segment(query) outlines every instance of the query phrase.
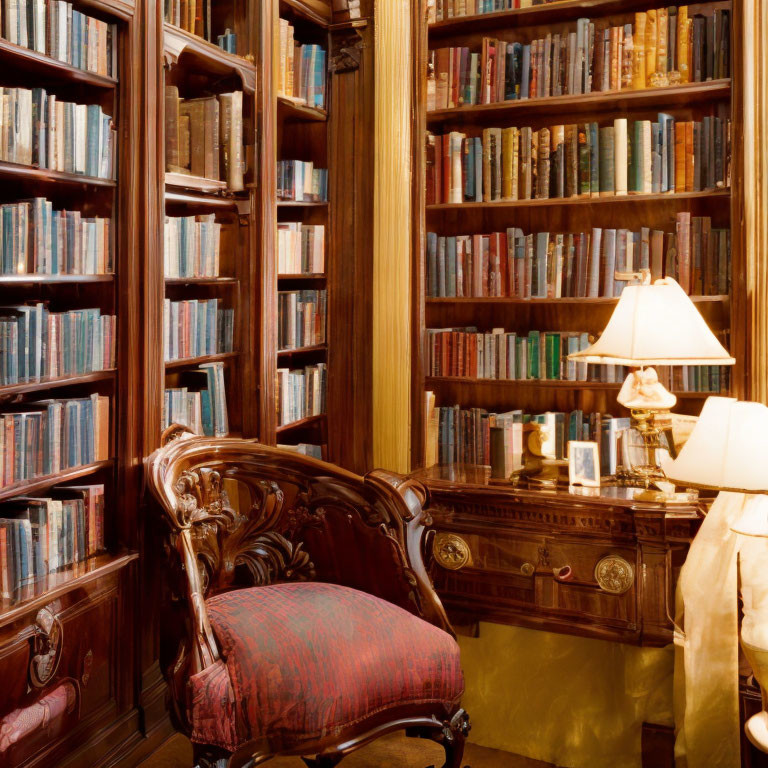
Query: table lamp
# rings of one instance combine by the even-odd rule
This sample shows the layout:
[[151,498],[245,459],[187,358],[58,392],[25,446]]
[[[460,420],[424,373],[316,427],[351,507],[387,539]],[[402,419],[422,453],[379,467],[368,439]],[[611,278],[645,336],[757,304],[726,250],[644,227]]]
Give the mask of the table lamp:
[[[709,397],[696,425],[676,460],[664,461],[664,470],[668,479],[676,484],[720,491],[694,541],[680,577],[683,598],[689,598],[685,605],[686,632],[688,636],[687,618],[698,596],[695,621],[707,638],[691,639],[686,644],[686,653],[702,652],[702,644],[728,642],[722,638],[736,632],[736,560],[738,556],[744,616],[741,633],[742,648],[761,687],[763,709],[746,723],[745,730],[750,741],[763,751],[768,751],[768,570],[768,408],[760,403],[740,402],[731,398]],[[699,665],[709,678],[721,668],[723,658],[733,654],[731,649],[711,645],[713,658]],[[722,610],[717,604],[717,594],[724,582],[731,583],[731,594],[719,592],[723,600]],[[701,613],[729,618],[720,631],[717,619],[711,621]],[[686,657],[686,669],[694,669],[697,663]],[[731,688],[731,680],[719,686],[715,679],[715,689]],[[733,679],[738,680],[738,669],[731,669]]]
[[616,275],[617,279],[633,277],[639,280],[625,287],[607,326],[596,342],[586,349],[569,355],[568,359],[586,363],[630,366],[632,370],[621,387],[617,400],[630,411],[645,448],[645,463],[633,468],[633,473],[644,483],[646,490],[651,480],[664,479],[658,461],[658,451],[662,447],[657,415],[671,410],[678,399],[660,383],[653,365],[732,365],[735,361],[714,335],[692,301],[673,278],[664,278],[651,284],[649,270],[644,270],[636,275]]

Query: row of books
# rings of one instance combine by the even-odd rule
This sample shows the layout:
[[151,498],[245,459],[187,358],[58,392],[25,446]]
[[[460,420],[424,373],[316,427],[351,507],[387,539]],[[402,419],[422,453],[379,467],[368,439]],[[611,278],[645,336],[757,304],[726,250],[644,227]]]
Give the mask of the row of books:
[[717,117],[706,117],[701,121],[679,122],[669,114],[659,114],[658,122],[615,119],[612,125],[600,126],[596,123],[547,126],[536,131],[529,127],[487,128],[477,138],[455,131],[443,136],[427,134],[427,203],[487,202],[558,198],[619,196],[629,194],[682,193],[730,187],[731,121]]
[[163,15],[164,21],[193,34],[212,42],[211,7],[211,0],[163,0]]
[[34,584],[48,575],[83,561],[105,549],[104,514],[104,485],[61,486],[52,488],[46,497],[20,497],[2,505],[0,509],[0,599],[25,600],[34,590]]
[[285,19],[280,18],[279,23],[279,45],[276,77],[278,94],[297,100],[311,107],[324,109],[326,101],[326,50],[315,44],[301,44],[295,40],[294,27]]
[[245,155],[243,145],[243,93],[239,91],[197,98],[180,99],[178,86],[167,85],[165,89],[165,131],[166,171],[225,181],[232,192],[244,190]]
[[327,200],[328,170],[315,168],[313,162],[308,162],[297,160],[279,160],[277,170],[277,199],[304,202],[322,202]]
[[[474,379],[600,381],[614,366],[589,366],[584,362],[568,361],[568,355],[585,349],[591,344],[588,332],[548,332],[532,330],[525,335],[496,328],[491,333],[479,333],[475,327],[444,329],[427,329],[428,371],[432,377],[468,377]],[[619,370],[614,376],[611,370],[610,381],[622,380],[626,374],[621,366],[615,366]]]
[[164,347],[164,361],[171,361],[229,352],[233,350],[234,320],[234,309],[220,308],[220,299],[172,301],[165,298],[163,321]]
[[277,373],[277,384],[278,426],[284,426],[300,420],[325,413],[326,405],[327,368],[325,362],[306,366],[302,369],[278,368]]
[[187,371],[180,375],[179,386],[165,388],[163,411],[163,429],[175,424],[181,424],[188,427],[197,435],[223,437],[229,433],[229,425],[223,362],[213,362],[200,365],[197,370]]
[[327,290],[304,290],[300,291],[278,291],[278,350],[296,349],[323,344],[326,338]]
[[51,201],[38,197],[30,200],[0,205],[0,275],[35,274],[49,275],[70,274],[94,275],[111,273],[113,269],[113,228],[111,219],[96,217],[83,217],[80,211],[54,210]]
[[72,3],[61,0],[5,0],[2,9],[2,36],[10,42],[35,51],[75,67],[109,77],[115,77],[117,73],[115,57],[116,45],[116,26],[86,15],[73,9]]
[[215,213],[194,216],[178,217],[166,216],[164,230],[164,275],[169,278],[192,277],[219,277],[220,259],[221,224],[215,220]]
[[555,3],[561,0],[427,0],[428,23],[432,23],[455,17],[469,16],[530,7]]
[[115,368],[116,350],[116,316],[102,315],[99,309],[82,309],[51,313],[43,302],[32,305],[7,306],[0,308],[0,385],[10,385],[89,373]]
[[711,228],[711,217],[692,217],[689,212],[679,212],[676,217],[674,233],[644,227],[635,232],[626,229],[596,228],[582,233],[554,233],[542,232],[525,235],[520,227],[487,235],[455,236],[439,236],[435,233],[427,233],[427,296],[432,298],[451,297],[508,297],[512,298],[619,297],[626,282],[615,279],[615,272],[630,273],[649,269],[653,280],[666,276],[676,279],[689,295],[725,295],[730,292],[731,272],[731,234],[729,229]]
[[[441,464],[463,463],[492,466],[494,476],[508,477],[510,472],[522,467],[524,424],[537,423],[542,425],[542,447],[544,455],[561,460],[567,458],[568,442],[572,440],[596,441],[600,444],[602,472],[607,475],[614,475],[618,467],[618,439],[620,432],[630,426],[630,418],[576,410],[569,412],[548,412],[541,414],[528,414],[519,409],[497,414],[481,408],[463,408],[458,405],[443,407],[428,406],[427,431],[428,460],[434,459]],[[499,450],[503,445],[506,450]]]
[[709,16],[698,14],[689,19],[687,6],[673,6],[636,14],[635,23],[603,28],[586,18],[579,19],[573,29],[546,35],[529,43],[483,38],[480,51],[473,51],[468,47],[444,47],[431,51],[431,74],[427,86],[427,109],[441,109],[522,99],[633,89],[726,78],[730,77],[730,12],[716,8]]
[[[528,331],[527,335],[495,329],[490,333],[478,333],[474,327],[450,329],[427,329],[428,375],[434,377],[452,377],[517,381],[550,381],[597,382],[609,384],[621,384],[629,371],[626,367],[617,365],[597,365],[568,360],[568,355],[586,349],[594,340],[587,332],[560,332]],[[681,392],[704,392],[717,393],[728,390],[727,368],[718,366],[676,366],[657,369],[659,377],[668,389]]]
[[0,464],[2,468],[0,487],[6,487],[41,477],[57,474],[65,470],[109,459],[109,397],[93,393],[90,397],[65,400],[47,400],[20,404],[17,410],[0,414]]
[[278,222],[277,234],[278,270],[279,274],[319,274],[325,271],[325,225],[304,224],[300,222]]
[[80,104],[60,100],[42,88],[27,89],[23,88],[0,87],[0,160],[63,172],[106,179],[115,178],[116,131],[112,125],[112,118],[97,104]]

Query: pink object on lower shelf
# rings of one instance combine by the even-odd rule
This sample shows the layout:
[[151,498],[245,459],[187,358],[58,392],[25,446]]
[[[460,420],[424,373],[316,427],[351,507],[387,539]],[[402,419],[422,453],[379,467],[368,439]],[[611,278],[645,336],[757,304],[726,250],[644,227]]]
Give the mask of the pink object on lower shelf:
[[77,692],[72,682],[66,682],[30,706],[13,710],[0,721],[0,755],[12,746],[32,734],[53,724],[55,720],[59,719],[73,711],[76,704]]

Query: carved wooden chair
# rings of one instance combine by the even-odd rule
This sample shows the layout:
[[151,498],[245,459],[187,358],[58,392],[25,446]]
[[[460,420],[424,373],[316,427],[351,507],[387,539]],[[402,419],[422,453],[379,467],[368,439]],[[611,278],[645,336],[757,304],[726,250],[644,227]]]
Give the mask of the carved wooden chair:
[[459,702],[464,689],[458,647],[423,563],[426,491],[421,484],[379,470],[361,477],[317,460],[243,440],[194,437],[177,425],[165,433],[166,444],[148,459],[148,484],[171,526],[167,549],[176,579],[177,607],[164,612],[174,637],[175,655],[168,658],[167,675],[178,719],[194,743],[199,766],[256,766],[278,755],[297,755],[314,768],[332,768],[348,753],[385,734],[404,728],[409,735],[433,739],[445,747],[445,768],[460,768],[469,721]]

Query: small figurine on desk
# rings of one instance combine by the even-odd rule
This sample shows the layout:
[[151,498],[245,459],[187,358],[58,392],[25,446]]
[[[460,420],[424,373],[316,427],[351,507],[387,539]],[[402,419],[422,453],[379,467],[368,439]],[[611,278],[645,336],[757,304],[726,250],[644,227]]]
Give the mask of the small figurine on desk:
[[514,482],[524,479],[530,483],[546,487],[555,487],[561,482],[561,474],[564,469],[567,475],[568,461],[555,459],[553,437],[548,426],[535,422],[531,422],[523,426],[523,468],[513,472],[510,479]]

